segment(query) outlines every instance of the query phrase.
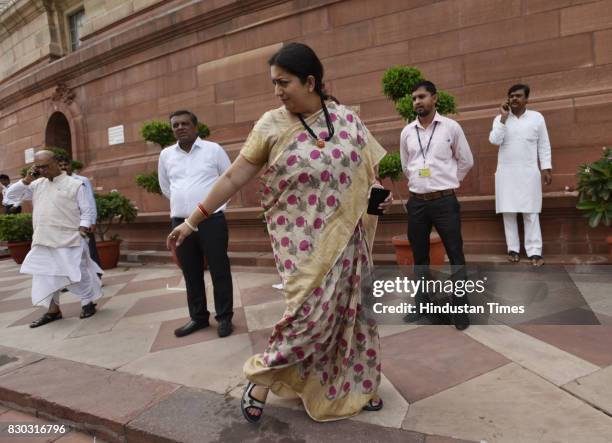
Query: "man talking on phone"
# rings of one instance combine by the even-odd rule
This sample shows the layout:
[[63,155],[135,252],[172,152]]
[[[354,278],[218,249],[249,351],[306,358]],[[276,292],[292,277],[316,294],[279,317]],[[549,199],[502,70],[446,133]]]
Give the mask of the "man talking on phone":
[[32,302],[34,306],[43,306],[49,309],[41,317],[30,324],[31,329],[63,318],[59,305],[60,291],[65,288],[81,300],[81,311],[80,318],[86,318],[96,314],[96,301],[102,294],[100,281],[96,275],[104,273],[91,258],[86,240],[95,209],[91,205],[83,182],[69,176],[61,170],[53,152],[46,150],[35,153],[35,165],[29,169],[25,177],[11,186],[7,193],[10,198],[20,200],[32,200],[33,210],[33,233],[32,246],[23,263],[20,272],[32,275]]
[[[407,204],[408,217],[408,238],[411,245],[417,277],[428,277],[430,233],[434,226],[441,239],[454,272],[454,278],[466,278],[460,219],[460,205],[455,194],[456,190],[473,165],[473,158],[469,145],[461,127],[457,122],[441,115],[436,111],[436,104],[438,99],[436,86],[431,81],[422,81],[414,86],[412,92],[412,102],[417,118],[402,130],[400,142],[400,152],[402,168],[407,178],[411,197]],[[451,316],[457,329],[466,329],[470,323],[467,314]],[[417,294],[417,305],[427,302],[427,295]]]
[[[542,239],[539,220],[542,204],[542,176],[546,185],[552,184],[551,148],[544,118],[539,112],[526,109],[531,88],[523,84],[516,84],[509,88],[507,100],[500,107],[500,114],[495,119],[489,137],[490,144],[499,145],[498,162],[495,178],[496,213],[502,213],[509,261],[517,263],[520,259],[520,243],[517,222],[517,213],[522,213],[524,228],[526,253],[533,266],[538,267],[544,264],[542,256]],[[538,160],[541,172],[538,168]]]

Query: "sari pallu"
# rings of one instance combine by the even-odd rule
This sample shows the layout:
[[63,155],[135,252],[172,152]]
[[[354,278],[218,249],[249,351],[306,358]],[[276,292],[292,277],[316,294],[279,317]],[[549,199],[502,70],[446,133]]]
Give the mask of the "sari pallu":
[[[377,391],[381,376],[379,339],[376,323],[366,320],[361,304],[361,279],[371,266],[371,246],[377,219],[366,214],[369,187],[375,181],[374,168],[386,152],[370,135],[352,110],[329,102],[328,107],[336,133],[323,149],[318,148],[301,124],[291,122],[283,108],[266,113],[255,126],[240,154],[255,164],[269,164],[262,176],[262,201],[277,268],[282,278],[287,307],[282,319],[275,325],[264,353],[251,357],[245,364],[244,371],[249,381],[269,387],[276,394],[283,397],[300,397],[309,416],[318,421],[338,420],[358,414]],[[325,138],[327,129],[323,112],[319,111],[308,118],[307,123],[320,138]]]

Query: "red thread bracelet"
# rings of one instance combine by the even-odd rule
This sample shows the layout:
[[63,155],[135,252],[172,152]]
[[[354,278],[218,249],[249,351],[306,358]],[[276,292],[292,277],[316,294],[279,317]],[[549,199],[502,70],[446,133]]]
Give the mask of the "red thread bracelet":
[[201,203],[198,203],[197,206],[198,210],[203,214],[205,218],[209,218],[209,214],[205,209]]

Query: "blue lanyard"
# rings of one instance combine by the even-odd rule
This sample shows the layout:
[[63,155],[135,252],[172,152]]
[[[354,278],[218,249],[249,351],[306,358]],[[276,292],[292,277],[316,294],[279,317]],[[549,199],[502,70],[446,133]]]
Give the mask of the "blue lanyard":
[[437,126],[437,120],[436,122],[435,120],[433,129],[431,134],[425,151],[423,151],[423,148],[422,143],[420,137],[419,130],[418,126],[415,125],[416,133],[417,131],[417,136],[421,154],[422,154],[424,160],[425,160],[430,148],[431,142]]

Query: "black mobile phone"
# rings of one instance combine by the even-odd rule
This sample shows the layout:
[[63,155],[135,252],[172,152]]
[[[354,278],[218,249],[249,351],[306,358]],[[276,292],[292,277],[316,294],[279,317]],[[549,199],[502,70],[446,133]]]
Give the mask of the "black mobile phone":
[[39,171],[35,169],[32,173],[32,177],[36,178],[40,177],[40,173]]
[[390,190],[382,188],[372,188],[371,190],[370,197],[368,202],[368,206],[367,213],[373,215],[377,215],[379,216],[384,214],[378,207],[390,194]]

